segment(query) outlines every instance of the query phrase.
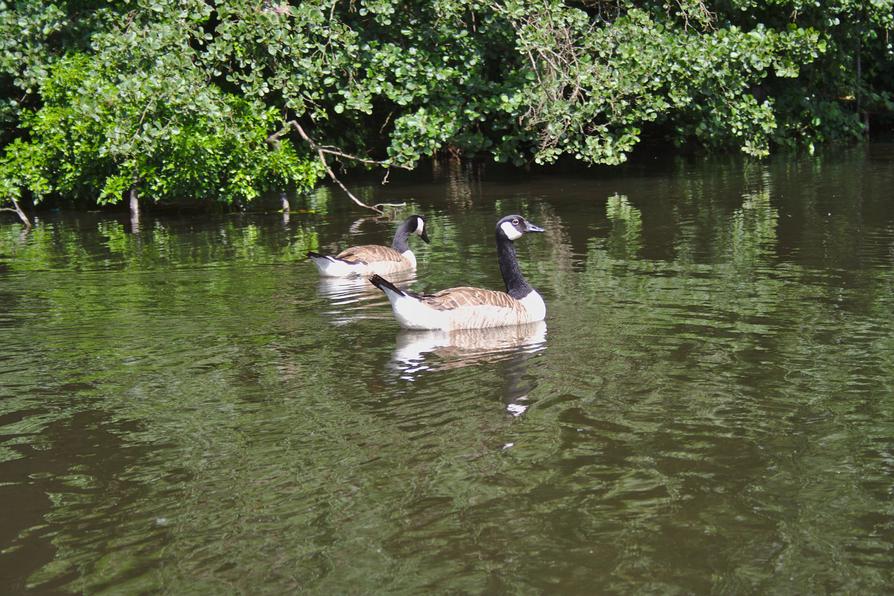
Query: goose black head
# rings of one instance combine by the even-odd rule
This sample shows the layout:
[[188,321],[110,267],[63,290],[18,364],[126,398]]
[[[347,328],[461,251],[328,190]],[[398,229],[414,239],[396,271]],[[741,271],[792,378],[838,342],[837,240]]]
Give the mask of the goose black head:
[[419,236],[425,243],[430,243],[430,240],[427,234],[425,217],[418,215],[413,215],[407,220],[414,220],[410,222],[409,230]]
[[513,241],[519,238],[526,233],[533,232],[544,232],[544,229],[528,221],[520,215],[509,215],[504,217],[497,222],[497,236],[503,236],[509,240]]

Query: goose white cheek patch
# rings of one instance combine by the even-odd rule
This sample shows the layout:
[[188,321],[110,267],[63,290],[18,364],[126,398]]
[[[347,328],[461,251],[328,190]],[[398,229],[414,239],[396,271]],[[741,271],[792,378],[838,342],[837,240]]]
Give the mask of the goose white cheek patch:
[[416,234],[421,236],[424,230],[424,222],[421,218],[417,220],[417,227],[415,231]]
[[500,226],[506,236],[511,240],[519,239],[523,234],[517,230],[510,222],[505,222]]

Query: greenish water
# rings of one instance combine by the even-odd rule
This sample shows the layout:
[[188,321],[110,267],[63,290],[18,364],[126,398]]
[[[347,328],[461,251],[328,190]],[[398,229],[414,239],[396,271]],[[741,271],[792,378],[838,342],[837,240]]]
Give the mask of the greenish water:
[[428,216],[432,245],[418,245],[419,274],[403,281],[422,291],[462,284],[500,288],[492,233],[497,216],[518,211],[548,231],[517,243],[523,270],[548,303],[546,326],[450,337],[399,331],[383,296],[363,284],[321,283],[303,252],[390,240],[395,223],[365,219],[340,196],[321,191],[299,213],[143,218],[138,229],[111,214],[47,214],[28,236],[8,218],[0,227],[0,570],[2,592],[221,593],[860,593],[890,591],[894,567],[894,146],[877,145],[821,158],[768,161],[647,162],[620,169],[564,174],[515,173],[447,167],[358,189],[368,200],[410,200],[409,210]]

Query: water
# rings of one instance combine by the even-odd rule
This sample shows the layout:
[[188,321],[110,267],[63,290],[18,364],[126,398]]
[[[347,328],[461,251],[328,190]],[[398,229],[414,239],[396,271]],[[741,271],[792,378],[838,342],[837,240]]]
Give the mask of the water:
[[894,234],[894,147],[879,145],[817,158],[781,158],[770,162],[650,160],[619,169],[564,173],[523,173],[442,165],[383,186],[354,183],[366,200],[410,202],[406,211],[427,215],[433,244],[414,243],[420,270],[400,281],[422,291],[463,284],[500,288],[493,243],[493,225],[500,215],[519,212],[548,230],[517,242],[523,270],[548,302],[547,323],[503,332],[413,333],[399,330],[382,295],[363,283],[321,282],[302,253],[389,240],[395,223],[367,218],[336,193],[321,190],[297,213],[143,218],[137,231],[115,214],[47,214],[28,236],[8,219],[0,228],[0,503],[0,585],[6,593],[82,592],[245,593],[771,593],[886,592],[894,579]]

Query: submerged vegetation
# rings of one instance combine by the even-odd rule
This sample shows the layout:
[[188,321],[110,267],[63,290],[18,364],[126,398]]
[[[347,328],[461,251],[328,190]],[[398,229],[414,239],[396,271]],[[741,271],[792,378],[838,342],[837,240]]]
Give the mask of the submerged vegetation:
[[325,175],[336,176],[334,165],[411,168],[421,159],[442,152],[514,163],[553,163],[564,156],[588,164],[621,164],[641,141],[741,150],[759,158],[779,146],[803,146],[864,136],[872,120],[883,121],[894,111],[894,0],[771,0],[541,0],[415,0],[301,0],[126,0],[121,2],[20,0],[0,3],[0,205],[22,212],[23,202],[51,199],[101,205],[139,197],[154,202],[190,199],[244,204],[271,190],[308,191]]

